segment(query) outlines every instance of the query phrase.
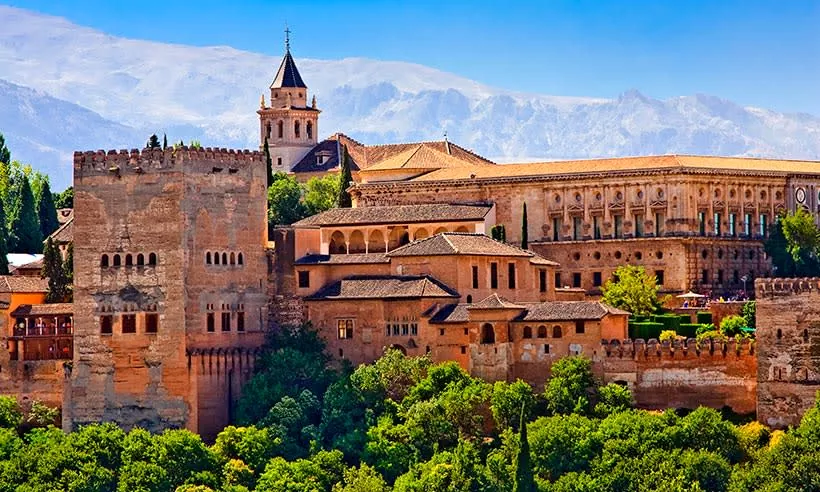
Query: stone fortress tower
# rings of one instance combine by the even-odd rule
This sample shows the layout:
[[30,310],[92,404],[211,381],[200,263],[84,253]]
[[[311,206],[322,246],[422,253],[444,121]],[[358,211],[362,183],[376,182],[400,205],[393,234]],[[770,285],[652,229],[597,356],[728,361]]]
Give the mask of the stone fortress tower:
[[289,37],[290,31],[286,28],[285,54],[274,79],[270,86],[270,106],[266,105],[264,94],[260,102],[260,108],[257,112],[260,119],[260,150],[267,139],[274,173],[275,171],[289,172],[317,143],[318,119],[320,112],[317,108],[315,95],[309,107],[307,103],[307,87],[302,78],[291,55]]

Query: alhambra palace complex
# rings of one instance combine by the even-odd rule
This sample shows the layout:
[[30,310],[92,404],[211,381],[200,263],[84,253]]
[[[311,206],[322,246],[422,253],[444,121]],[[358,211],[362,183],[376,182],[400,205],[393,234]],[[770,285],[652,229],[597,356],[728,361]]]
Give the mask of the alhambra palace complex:
[[[820,310],[820,279],[773,279],[762,244],[777,213],[802,207],[820,215],[820,162],[671,155],[578,161],[499,165],[448,141],[368,146],[339,133],[319,141],[319,111],[288,50],[258,111],[261,143],[268,140],[273,170],[293,173],[300,180],[339,171],[345,151],[351,159],[353,208],[329,210],[285,228],[267,229],[266,158],[260,150],[188,149],[77,152],[74,156],[75,210],[53,238],[61,245],[74,241],[74,304],[43,304],[45,282],[33,277],[7,276],[0,283],[7,350],[0,355],[0,391],[62,407],[64,429],[102,420],[153,430],[183,426],[211,438],[231,420],[231,405],[250,376],[266,331],[309,320],[326,340],[331,356],[357,364],[375,360],[390,346],[411,355],[430,354],[434,361],[454,360],[475,375],[491,380],[524,379],[539,388],[547,380],[552,361],[574,353],[589,357],[599,378],[629,385],[640,407],[729,407],[777,428],[796,423],[820,387]],[[693,341],[658,344],[657,340],[627,339],[628,313],[598,302],[601,285],[620,264],[641,265],[657,277],[663,293],[748,291],[757,298],[757,341],[699,346]],[[527,204],[529,249],[520,249],[523,204]],[[505,225],[507,243],[487,237],[494,225]]]

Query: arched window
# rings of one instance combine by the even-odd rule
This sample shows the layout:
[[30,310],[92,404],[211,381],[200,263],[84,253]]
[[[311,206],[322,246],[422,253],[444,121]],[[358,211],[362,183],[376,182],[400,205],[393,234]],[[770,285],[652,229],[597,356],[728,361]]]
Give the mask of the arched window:
[[265,134],[268,139],[272,138],[272,127],[269,121],[266,126],[266,132]]
[[347,254],[347,247],[344,235],[341,231],[334,231],[330,238],[329,251],[330,254]]
[[125,257],[125,266],[128,267],[134,266],[133,265],[133,258],[131,254],[127,254]]
[[491,344],[495,343],[495,335],[493,326],[489,323],[485,323],[481,328],[481,344]]
[[224,252],[223,251],[221,260],[223,265],[227,265],[228,263],[228,258],[226,253]]
[[300,138],[300,123],[299,121],[295,121],[294,124],[294,134],[295,138]]
[[466,301],[469,305],[470,302],[471,304],[473,300],[472,295],[467,295],[466,297]]
[[776,333],[776,337],[779,341],[782,337],[782,329],[778,328]]
[[235,263],[235,253],[232,252],[230,253],[229,262],[232,265],[236,264]]
[[237,256],[237,261],[239,265],[243,265],[243,253],[239,252]]
[[306,124],[306,135],[307,139],[312,139],[313,137],[313,128],[312,123],[313,122],[309,121]]
[[533,334],[532,333],[532,328],[529,326],[525,326],[523,330],[523,338],[526,339],[531,339]]
[[141,253],[140,252],[137,256],[136,260],[137,266],[144,266],[144,255]]
[[278,136],[279,139],[283,138],[284,130],[284,124],[282,120],[279,120],[277,124]]
[[552,337],[555,338],[561,338],[562,336],[562,331],[561,326],[557,325],[554,325],[552,332],[553,330]]
[[538,332],[537,334],[538,338],[546,338],[547,336],[547,330],[546,326],[542,325],[538,327]]
[[115,254],[113,258],[113,265],[114,267],[118,267],[121,266],[121,258],[119,254]]
[[215,253],[214,254],[214,264],[219,265],[220,263],[220,256],[218,252],[217,252]]
[[809,334],[807,329],[804,329],[803,332],[803,338],[804,342],[808,342],[809,338]]
[[100,266],[104,268],[110,267],[109,266],[109,258],[107,254],[103,254],[101,258]]
[[211,254],[210,252],[206,252],[206,254],[205,258],[206,264],[210,264],[212,263],[212,259]]
[[152,252],[152,253],[149,254],[149,257],[148,264],[154,266],[152,265],[157,265],[157,260],[158,262],[157,255],[157,254]]

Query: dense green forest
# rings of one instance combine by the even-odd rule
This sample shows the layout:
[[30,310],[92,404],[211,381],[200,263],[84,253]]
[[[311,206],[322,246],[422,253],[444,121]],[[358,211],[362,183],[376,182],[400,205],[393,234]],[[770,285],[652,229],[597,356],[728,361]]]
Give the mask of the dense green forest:
[[587,359],[572,356],[558,361],[547,387],[539,394],[523,381],[488,383],[470,376],[455,363],[432,364],[427,357],[410,358],[391,350],[373,364],[332,369],[320,338],[307,326],[272,335],[254,376],[236,407],[237,425],[224,429],[210,446],[186,430],[170,430],[156,436],[139,429],[126,432],[110,424],[88,426],[68,435],[48,425],[42,408],[22,416],[12,398],[0,399],[0,491],[70,491],[369,491],[724,491],[820,491],[820,403],[809,411],[798,428],[774,432],[758,423],[729,420],[713,409],[656,412],[632,409],[629,391],[620,386],[596,384]]

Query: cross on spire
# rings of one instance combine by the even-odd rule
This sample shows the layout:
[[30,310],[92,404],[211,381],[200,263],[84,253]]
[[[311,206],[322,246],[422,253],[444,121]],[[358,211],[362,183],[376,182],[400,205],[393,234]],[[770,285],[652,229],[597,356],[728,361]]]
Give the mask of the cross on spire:
[[289,39],[291,31],[290,30],[286,22],[285,29],[285,39],[286,51],[289,51],[290,47],[290,39]]

